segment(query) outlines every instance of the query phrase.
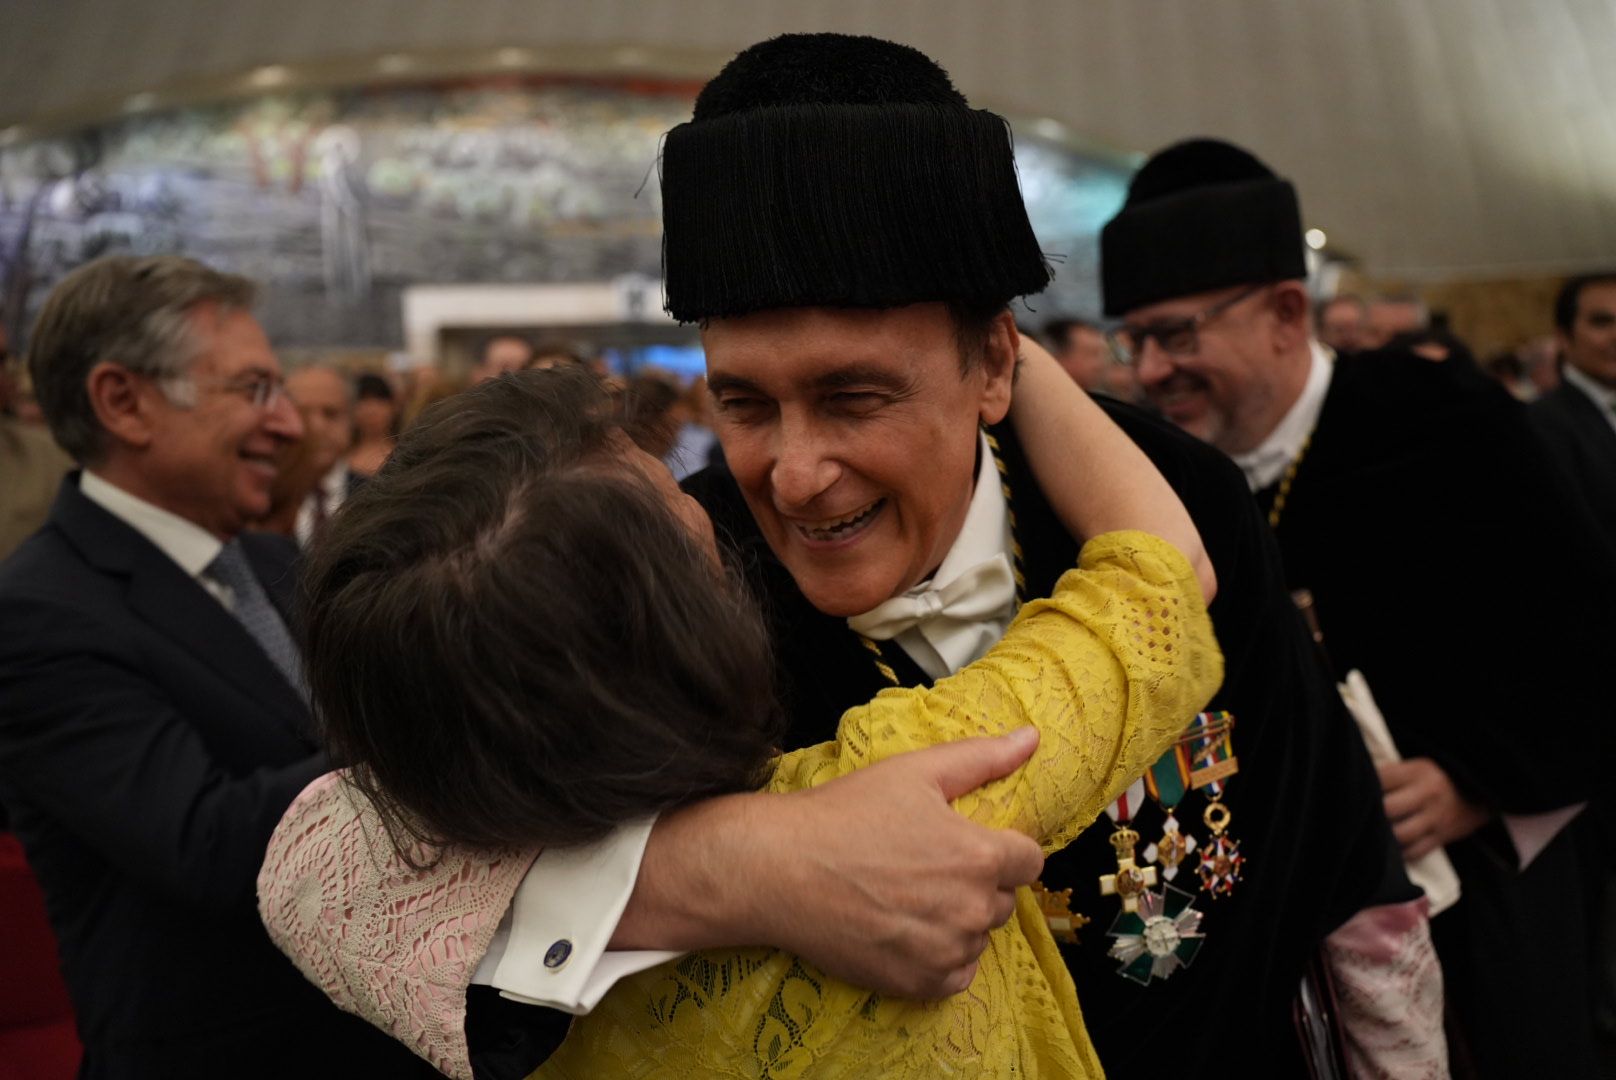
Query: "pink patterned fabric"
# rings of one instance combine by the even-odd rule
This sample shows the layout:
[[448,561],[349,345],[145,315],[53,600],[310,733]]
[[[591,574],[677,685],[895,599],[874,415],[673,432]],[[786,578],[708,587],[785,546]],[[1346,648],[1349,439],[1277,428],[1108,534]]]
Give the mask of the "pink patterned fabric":
[[415,870],[395,851],[368,800],[345,783],[340,773],[330,773],[312,782],[291,805],[273,834],[257,884],[261,918],[277,946],[337,1005],[383,1029],[448,1076],[468,1080],[472,1077],[465,1035],[466,992],[476,968],[537,852],[482,854],[474,858],[422,849],[410,852],[412,859],[428,868]]
[[1336,987],[1340,1018],[1353,1075],[1361,1080],[1445,1080],[1449,1075],[1447,1050],[1443,1028],[1443,988],[1441,971],[1430,936],[1425,898],[1407,903],[1368,908],[1360,912],[1326,939],[1325,945]]

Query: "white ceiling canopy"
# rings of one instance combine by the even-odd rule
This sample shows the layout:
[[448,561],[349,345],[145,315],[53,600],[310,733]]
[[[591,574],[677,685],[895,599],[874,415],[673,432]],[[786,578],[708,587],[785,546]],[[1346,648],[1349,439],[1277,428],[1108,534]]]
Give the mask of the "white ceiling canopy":
[[1024,119],[1044,118],[1078,135],[1124,151],[1148,151],[1179,138],[1209,133],[1241,142],[1298,183],[1307,222],[1373,274],[1421,280],[1556,273],[1616,262],[1616,0],[907,0],[343,0],[0,0],[0,142],[176,101],[312,81],[405,80],[462,69],[639,71],[703,77],[737,49],[777,33],[802,29],[870,33],[914,44],[940,61],[975,103]]

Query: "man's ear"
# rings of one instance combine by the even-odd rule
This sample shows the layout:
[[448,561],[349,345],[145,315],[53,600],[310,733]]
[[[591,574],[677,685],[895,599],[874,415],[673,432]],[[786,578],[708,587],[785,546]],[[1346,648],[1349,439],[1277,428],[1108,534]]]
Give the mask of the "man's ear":
[[981,361],[984,384],[979,414],[983,423],[990,425],[999,423],[1007,414],[1010,405],[1013,380],[1020,349],[1019,333],[1012,313],[1007,309],[995,316],[985,340]]
[[1283,281],[1274,286],[1271,304],[1275,317],[1275,351],[1282,354],[1289,354],[1308,341],[1312,328],[1311,305],[1304,284],[1293,281]]
[[110,440],[131,448],[143,449],[151,444],[153,432],[151,409],[153,403],[147,391],[149,381],[114,362],[102,361],[94,366],[87,377],[86,388],[90,404],[100,425]]

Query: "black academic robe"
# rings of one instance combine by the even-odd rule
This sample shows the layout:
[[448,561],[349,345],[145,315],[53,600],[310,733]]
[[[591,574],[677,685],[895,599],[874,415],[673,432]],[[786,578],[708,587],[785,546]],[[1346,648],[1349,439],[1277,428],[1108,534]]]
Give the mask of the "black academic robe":
[[[1616,608],[1616,574],[1595,526],[1547,460],[1519,404],[1503,391],[1409,354],[1383,350],[1337,364],[1310,444],[1298,466],[1276,530],[1289,586],[1311,591],[1325,648],[1336,671],[1362,670],[1405,757],[1430,757],[1440,764],[1468,798],[1494,811],[1526,815],[1589,799],[1609,764],[1612,696],[1606,674],[1613,644],[1609,612]],[[1450,1002],[1458,1011],[1464,1037],[1453,1046],[1456,1075],[1592,1075],[1587,1054],[1584,914],[1575,846],[1563,833],[1525,873],[1516,873],[1514,848],[1497,823],[1449,849],[1466,895],[1432,923]],[[1264,509],[1272,505],[1276,486],[1258,494]]]
[[[1047,863],[1043,881],[1052,889],[1073,889],[1073,908],[1092,919],[1077,945],[1061,949],[1077,987],[1088,1030],[1109,1075],[1247,1076],[1256,1060],[1273,1064],[1273,1075],[1303,1075],[1290,1007],[1307,965],[1323,937],[1365,906],[1415,898],[1395,856],[1372,765],[1322,671],[1285,590],[1276,551],[1237,470],[1222,455],[1130,406],[1106,401],[1104,407],[1154,461],[1190,508],[1219,575],[1219,592],[1211,613],[1226,659],[1226,683],[1210,707],[1235,713],[1234,749],[1240,766],[1224,800],[1234,814],[1230,830],[1247,859],[1245,877],[1228,899],[1197,898],[1207,940],[1190,968],[1144,987],[1123,979],[1107,953],[1118,900],[1100,895],[1098,877],[1117,868],[1104,818]],[[775,637],[779,687],[790,721],[790,748],[831,739],[842,711],[869,700],[887,684],[845,621],[814,610],[767,547],[730,476],[709,470],[687,480],[687,488],[707,507],[766,608]],[[1032,481],[1027,465],[1009,431],[1000,429],[1021,546],[1025,552],[1029,595],[1047,595],[1060,574],[1076,564],[1077,549]],[[928,681],[901,649],[889,646],[884,654],[907,686]],[[1187,798],[1177,817],[1204,840],[1201,795]],[[1141,848],[1160,833],[1161,811],[1153,806],[1138,818]],[[1174,884],[1193,892],[1198,886],[1191,856]]]

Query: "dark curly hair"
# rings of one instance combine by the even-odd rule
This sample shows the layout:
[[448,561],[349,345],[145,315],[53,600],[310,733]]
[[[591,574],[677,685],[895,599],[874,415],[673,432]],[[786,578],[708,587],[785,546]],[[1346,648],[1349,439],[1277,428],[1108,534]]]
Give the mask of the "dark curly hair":
[[311,553],[303,588],[306,666],[327,749],[377,808],[402,853],[419,842],[501,849],[574,844],[599,838],[618,824],[715,794],[757,788],[766,780],[780,729],[767,636],[755,607],[667,506],[664,497],[620,458],[626,445],[601,384],[585,369],[571,367],[502,376],[437,405],[405,434],[385,467],[345,505]]

